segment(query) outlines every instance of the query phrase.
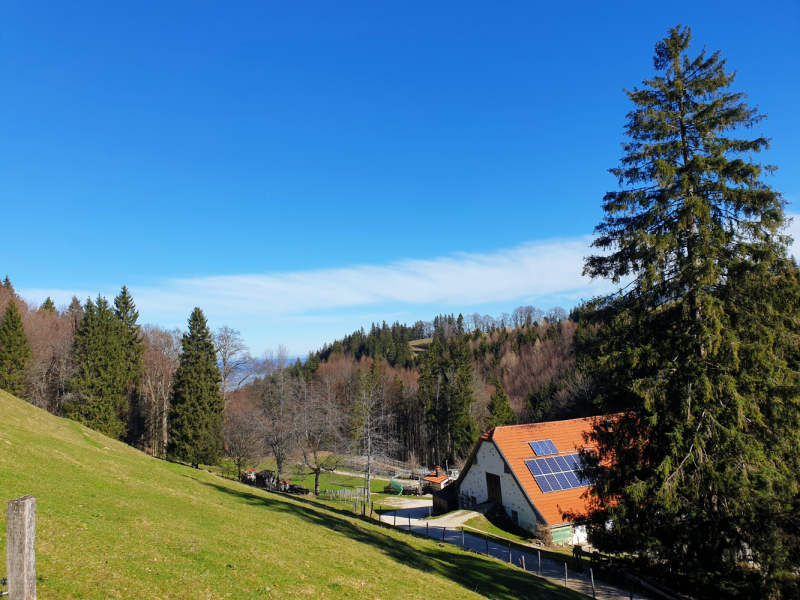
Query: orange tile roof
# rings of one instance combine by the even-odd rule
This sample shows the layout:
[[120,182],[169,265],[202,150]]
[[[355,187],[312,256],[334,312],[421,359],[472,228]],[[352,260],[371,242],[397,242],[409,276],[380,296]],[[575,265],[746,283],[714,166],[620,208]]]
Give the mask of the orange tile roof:
[[494,442],[498,448],[531,501],[550,525],[556,525],[562,522],[562,513],[571,510],[583,510],[587,504],[581,497],[589,488],[584,487],[547,493],[543,493],[525,464],[525,460],[537,457],[528,442],[551,439],[560,454],[576,453],[577,449],[585,447],[583,433],[589,431],[596,418],[581,419],[511,426],[497,427],[484,434],[481,439]]
[[432,473],[424,478],[423,477],[423,481],[426,481],[434,483],[441,483],[445,481],[449,478],[448,475],[444,474],[437,477],[436,475]]

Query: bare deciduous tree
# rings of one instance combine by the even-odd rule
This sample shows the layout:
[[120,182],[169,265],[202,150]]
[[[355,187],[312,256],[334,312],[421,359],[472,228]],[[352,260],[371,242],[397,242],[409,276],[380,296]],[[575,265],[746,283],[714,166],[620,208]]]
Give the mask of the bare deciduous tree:
[[261,417],[260,412],[246,396],[243,395],[230,403],[226,411],[226,419],[224,431],[226,453],[236,466],[239,480],[243,469],[250,465],[255,466],[260,462],[265,453],[265,447],[262,427],[259,421]]
[[365,488],[370,489],[370,477],[372,468],[377,459],[391,456],[395,448],[395,440],[391,433],[391,415],[388,411],[387,393],[388,389],[388,374],[380,365],[374,364],[370,366],[365,360],[358,372],[356,391],[350,414],[351,444],[351,452],[365,460]]
[[298,396],[295,415],[294,432],[297,446],[301,455],[303,465],[311,470],[315,477],[314,494],[319,496],[321,475],[323,471],[333,471],[341,465],[346,447],[346,421],[335,394],[330,394],[324,380],[307,385],[303,385]]
[[256,385],[262,416],[262,433],[265,443],[276,460],[276,475],[281,482],[285,463],[292,452],[295,440],[293,428],[294,424],[293,413],[297,396],[297,387],[300,382],[292,378],[288,371],[289,364],[286,348],[280,344],[276,352],[266,351],[264,363],[268,370],[265,377],[257,381]]
[[143,325],[142,332],[145,349],[143,356],[143,371],[140,387],[140,394],[143,400],[143,408],[145,444],[153,456],[165,457],[168,439],[167,416],[174,375],[179,363],[182,332],[178,329],[169,330],[156,325]]
[[221,379],[221,391],[223,398],[227,402],[228,391],[234,391],[254,375],[257,370],[257,363],[251,355],[249,349],[245,344],[239,332],[226,325],[219,328],[212,336],[220,365]]

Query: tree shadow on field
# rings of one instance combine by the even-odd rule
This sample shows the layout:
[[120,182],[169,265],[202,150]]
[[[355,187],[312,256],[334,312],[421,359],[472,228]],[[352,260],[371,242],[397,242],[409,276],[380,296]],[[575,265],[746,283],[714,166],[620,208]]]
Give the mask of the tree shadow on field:
[[[285,496],[270,492],[264,492],[264,496],[243,490],[238,490],[212,483],[199,481],[204,485],[235,497],[244,503],[300,518],[314,525],[333,530],[355,541],[375,547],[401,565],[438,575],[454,582],[471,591],[493,598],[513,600],[538,598],[543,599],[577,599],[581,595],[498,561],[465,551],[454,545],[438,542],[422,534],[405,533],[374,520],[356,515],[349,511],[333,508],[300,498]],[[412,539],[418,543],[412,545],[406,541]]]

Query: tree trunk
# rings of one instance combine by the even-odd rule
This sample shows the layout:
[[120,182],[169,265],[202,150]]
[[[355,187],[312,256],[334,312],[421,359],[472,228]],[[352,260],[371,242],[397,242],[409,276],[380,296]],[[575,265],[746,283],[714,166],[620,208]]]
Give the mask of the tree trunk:
[[320,491],[320,490],[321,468],[320,470],[319,468],[314,471],[315,480],[314,487],[314,494],[319,497]]

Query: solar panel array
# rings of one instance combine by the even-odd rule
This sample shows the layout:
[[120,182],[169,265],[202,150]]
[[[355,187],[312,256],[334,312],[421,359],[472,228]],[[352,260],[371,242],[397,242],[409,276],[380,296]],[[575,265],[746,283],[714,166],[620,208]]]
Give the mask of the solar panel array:
[[553,492],[575,488],[589,486],[588,482],[577,474],[582,465],[579,453],[527,460],[525,463],[539,486],[543,493]]
[[542,456],[554,454],[559,454],[558,450],[555,446],[552,441],[548,439],[549,440],[544,440],[529,442],[529,444],[536,455],[537,456]]

